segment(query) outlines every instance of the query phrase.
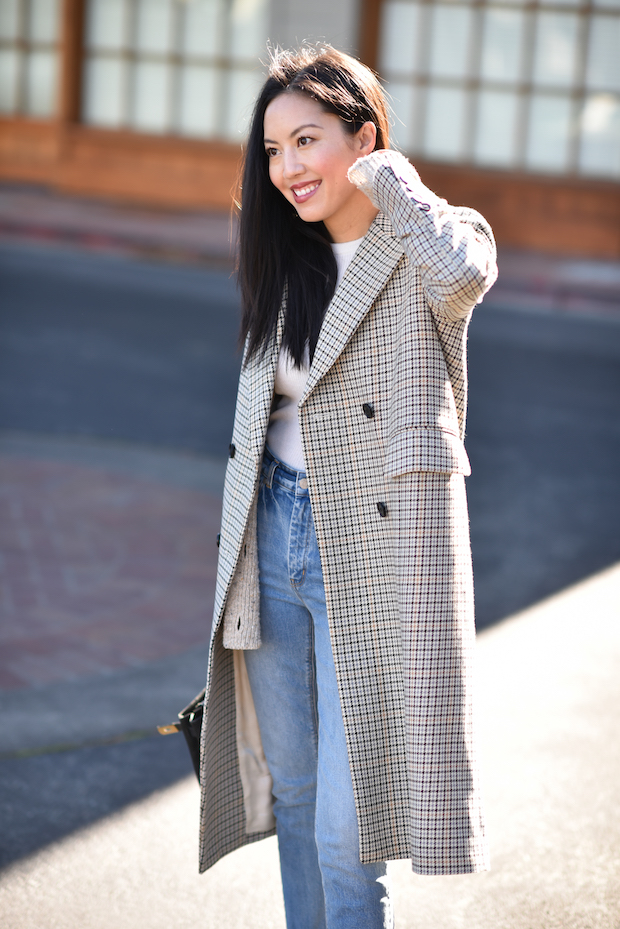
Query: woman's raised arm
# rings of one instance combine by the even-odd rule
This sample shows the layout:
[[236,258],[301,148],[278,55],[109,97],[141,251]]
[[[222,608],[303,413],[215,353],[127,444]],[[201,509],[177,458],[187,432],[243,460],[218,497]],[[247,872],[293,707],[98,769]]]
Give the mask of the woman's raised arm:
[[413,165],[401,154],[393,150],[378,150],[356,161],[348,171],[349,180],[365,193],[373,203],[390,218],[396,235],[400,237],[406,252],[420,270],[423,287],[432,310],[439,315],[455,320],[465,317],[497,279],[497,273],[495,241],[489,225],[479,213],[469,208],[451,206],[424,185]]

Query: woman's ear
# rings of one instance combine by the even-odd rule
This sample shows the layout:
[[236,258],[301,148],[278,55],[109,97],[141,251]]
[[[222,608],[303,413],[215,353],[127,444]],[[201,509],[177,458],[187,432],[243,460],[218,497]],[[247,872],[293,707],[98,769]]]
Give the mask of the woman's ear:
[[376,144],[377,132],[376,126],[372,122],[368,121],[361,126],[356,135],[357,145],[360,157],[370,154],[374,149]]

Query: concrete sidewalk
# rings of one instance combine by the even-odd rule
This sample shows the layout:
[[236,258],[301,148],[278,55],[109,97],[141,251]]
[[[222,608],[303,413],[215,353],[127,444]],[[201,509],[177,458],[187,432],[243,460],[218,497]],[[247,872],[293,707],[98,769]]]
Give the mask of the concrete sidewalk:
[[[394,885],[397,929],[616,929],[620,924],[620,748],[617,736],[617,716],[620,699],[620,565],[480,634],[478,651],[482,687],[479,700],[492,865],[490,873],[450,878],[424,878],[412,875],[407,861],[390,864]],[[234,929],[284,929],[275,840],[262,842],[228,856],[203,876],[196,875],[198,788],[192,776],[8,867],[0,880],[0,928],[9,929],[139,929],[185,929],[230,927]]]
[[0,240],[27,241],[77,247],[99,252],[119,252],[156,260],[230,267],[235,259],[236,223],[232,213],[212,213],[155,209],[62,195],[35,186],[2,183],[0,187]]

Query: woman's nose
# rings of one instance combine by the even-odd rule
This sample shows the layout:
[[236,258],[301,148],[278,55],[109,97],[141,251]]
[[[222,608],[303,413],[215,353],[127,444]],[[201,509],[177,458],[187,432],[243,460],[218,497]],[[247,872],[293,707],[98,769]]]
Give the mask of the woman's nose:
[[298,157],[296,149],[285,151],[283,159],[284,177],[288,178],[296,176],[303,172],[304,168]]

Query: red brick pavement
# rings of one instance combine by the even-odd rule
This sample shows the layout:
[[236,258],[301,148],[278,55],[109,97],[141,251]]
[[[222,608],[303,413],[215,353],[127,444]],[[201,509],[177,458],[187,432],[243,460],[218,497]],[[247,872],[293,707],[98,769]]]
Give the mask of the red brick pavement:
[[181,652],[208,638],[213,598],[220,500],[209,494],[94,468],[62,462],[7,458],[0,461],[0,689],[14,689],[79,678],[155,660]]
[[166,261],[185,261],[230,266],[234,260],[236,236],[236,219],[228,212],[215,212],[148,209],[134,205],[86,199],[59,194],[26,185],[1,183],[0,188],[0,239],[29,240],[41,243],[57,243],[98,251],[120,251]]

